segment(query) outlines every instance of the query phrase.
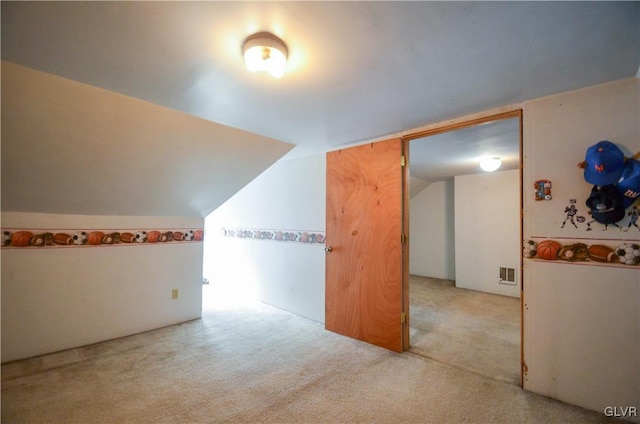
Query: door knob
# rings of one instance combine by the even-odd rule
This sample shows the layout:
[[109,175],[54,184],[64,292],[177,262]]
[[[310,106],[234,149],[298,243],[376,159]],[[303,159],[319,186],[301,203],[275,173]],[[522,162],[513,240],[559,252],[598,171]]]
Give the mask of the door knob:
[[331,246],[327,246],[326,248],[325,246],[325,252],[328,253],[332,252],[333,248]]

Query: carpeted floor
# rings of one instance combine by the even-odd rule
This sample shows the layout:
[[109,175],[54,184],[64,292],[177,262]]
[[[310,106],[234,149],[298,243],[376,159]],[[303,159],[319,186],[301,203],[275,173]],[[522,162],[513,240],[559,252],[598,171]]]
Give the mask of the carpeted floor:
[[411,275],[410,280],[410,301],[411,351],[437,361],[469,371],[517,385],[521,385],[520,364],[520,300],[516,298],[456,288],[453,281]]
[[202,319],[125,338],[8,364],[2,365],[2,422],[7,423],[565,423],[589,423],[614,422],[602,415],[527,392],[514,385],[467,372],[411,353],[398,354],[325,331],[323,325],[258,303],[235,303],[232,308],[214,303],[206,306]]

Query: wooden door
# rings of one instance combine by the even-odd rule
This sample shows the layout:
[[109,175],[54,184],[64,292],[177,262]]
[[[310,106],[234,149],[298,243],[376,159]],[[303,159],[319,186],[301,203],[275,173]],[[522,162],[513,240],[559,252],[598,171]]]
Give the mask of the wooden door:
[[326,247],[326,303],[325,325],[328,330],[399,352],[404,348],[404,336],[408,328],[405,306],[403,300],[403,244],[401,240],[403,228],[403,190],[402,139],[395,139],[327,153]]

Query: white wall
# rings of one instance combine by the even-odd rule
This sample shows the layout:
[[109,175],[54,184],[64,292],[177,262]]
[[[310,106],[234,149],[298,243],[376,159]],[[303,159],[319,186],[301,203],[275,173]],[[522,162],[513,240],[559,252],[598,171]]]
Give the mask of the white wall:
[[[134,245],[24,248],[2,248],[2,362],[29,357],[115,338],[198,318],[201,314],[202,278],[202,242]],[[203,218],[119,217],[2,213],[2,228],[57,229],[134,229],[163,228],[167,229],[202,228]],[[172,300],[171,295],[174,288],[179,289],[179,299]]]
[[498,172],[460,176],[455,177],[455,278],[457,287],[516,297],[520,297],[520,281],[515,285],[499,284],[499,266],[519,269],[521,252],[520,227],[520,183],[518,170]]
[[410,199],[410,274],[453,280],[455,279],[454,207],[454,182],[452,178],[452,180],[433,183]]
[[231,284],[264,303],[293,312],[320,322],[324,322],[325,271],[324,244],[308,244],[267,240],[243,239],[224,237],[221,233],[220,228],[236,228],[325,232],[326,178],[325,173],[326,161],[325,154],[301,158],[279,161],[207,217],[205,223],[207,234],[205,241],[204,277],[214,284],[220,283]]
[[525,263],[525,359],[528,369],[524,384],[525,389],[600,412],[608,406],[628,407],[633,406],[639,409],[640,395],[640,357],[638,353],[640,344],[640,315],[638,306],[640,302],[640,280],[637,269],[625,269],[574,265],[558,262],[529,263]]
[[[524,379],[525,389],[601,412],[608,406],[634,406],[640,410],[640,267],[603,266],[555,261],[538,261],[527,259],[524,263],[524,359],[528,369]],[[600,225],[589,233],[584,223],[575,228],[571,225],[561,228],[565,208],[574,197],[580,214],[586,215],[584,204],[590,189],[576,164],[584,159],[586,149],[598,141],[606,139],[626,148],[628,153],[640,151],[640,79],[626,79],[531,101],[524,104],[524,239],[545,238],[571,242],[616,244],[625,241],[640,241],[640,233],[631,231],[624,233],[614,227],[604,231]],[[526,190],[538,179],[552,180],[552,200],[535,202],[533,190]]]
[[[291,149],[292,145],[198,118],[143,101],[3,61],[2,70],[2,226],[43,231],[58,229],[157,229],[204,228],[204,217]],[[2,362],[118,337],[199,317],[201,313],[202,242],[186,244],[104,247],[21,249],[2,248]],[[180,299],[172,301],[170,297],[172,287],[180,290]]]

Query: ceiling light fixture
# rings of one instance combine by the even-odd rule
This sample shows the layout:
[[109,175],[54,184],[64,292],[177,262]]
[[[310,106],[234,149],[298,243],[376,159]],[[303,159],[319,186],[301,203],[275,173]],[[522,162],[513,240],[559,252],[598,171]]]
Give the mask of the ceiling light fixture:
[[489,158],[486,158],[480,161],[480,166],[484,171],[488,172],[492,172],[496,170],[500,167],[502,162],[501,161],[498,157],[493,157]]
[[274,77],[279,78],[283,75],[287,59],[288,51],[284,42],[276,36],[267,32],[261,32],[250,36],[244,41],[243,48],[244,58],[248,69],[252,71],[266,71]]

